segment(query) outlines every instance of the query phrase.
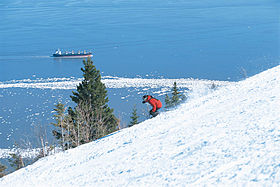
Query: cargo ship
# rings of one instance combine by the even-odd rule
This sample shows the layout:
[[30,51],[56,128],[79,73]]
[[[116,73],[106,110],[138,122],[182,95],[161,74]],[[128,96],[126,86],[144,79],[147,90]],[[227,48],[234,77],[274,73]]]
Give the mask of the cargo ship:
[[76,54],[74,51],[68,52],[69,51],[63,52],[62,51],[58,49],[52,56],[52,57],[65,58],[84,58],[91,57],[93,56],[91,52],[86,52],[85,50],[83,51],[78,51]]

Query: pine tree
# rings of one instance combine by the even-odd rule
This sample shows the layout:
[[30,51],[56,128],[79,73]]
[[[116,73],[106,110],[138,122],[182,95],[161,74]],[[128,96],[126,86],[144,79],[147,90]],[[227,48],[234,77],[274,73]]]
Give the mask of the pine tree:
[[165,108],[170,108],[176,106],[186,99],[186,96],[179,92],[177,87],[177,83],[175,81],[172,88],[172,96],[170,100],[170,97],[166,94],[165,98],[165,102],[166,104]]
[[64,122],[65,118],[65,105],[61,103],[57,103],[59,104],[55,105],[56,108],[53,110],[57,113],[55,114],[54,115],[56,123],[50,123],[53,125],[58,128],[55,128],[57,129],[52,131],[56,139],[60,140],[60,142],[59,142],[62,147],[63,151],[64,150],[65,138],[65,128],[66,126]]
[[213,82],[210,87],[210,89],[214,89],[214,91],[217,87],[217,85]]
[[0,163],[0,178],[4,176],[5,176],[4,170],[5,171],[7,167],[3,165]]
[[65,106],[62,104],[57,104],[55,110],[57,114],[54,115],[56,122],[51,124],[57,127],[53,132],[54,136],[59,140],[61,144],[63,149],[68,149],[71,147],[75,147],[88,142],[95,140],[104,136],[116,130],[118,125],[119,121],[113,114],[113,109],[109,108],[107,104],[109,100],[107,96],[106,86],[101,82],[101,76],[99,70],[98,71],[89,57],[87,61],[83,60],[84,68],[81,68],[83,75],[83,80],[77,87],[77,91],[73,91],[73,95],[71,97],[72,101],[77,105],[73,108],[69,107],[68,112],[65,116]]
[[179,96],[180,92],[178,90],[176,82],[174,82],[172,90],[172,99],[171,100],[172,106],[174,106],[178,105],[180,100]]
[[8,162],[9,162],[11,167],[12,167],[16,170],[17,170],[24,167],[25,165],[25,164],[22,157],[20,152],[19,145],[16,141],[14,144],[15,148],[16,151],[13,153],[8,154],[10,155],[10,158],[8,158]]
[[130,117],[131,119],[131,123],[130,121],[129,127],[133,126],[134,125],[140,123],[138,121],[139,115],[138,117],[137,112],[136,105],[134,105],[132,113],[132,116]]
[[17,170],[24,167],[24,164],[23,159],[20,154],[16,153],[12,153],[10,154],[11,158],[8,159],[9,162],[11,166],[12,167],[16,170]]
[[167,93],[165,96],[165,108],[170,108],[171,106],[171,101],[169,96],[168,95]]
[[100,71],[96,69],[96,68],[90,58],[88,58],[87,61],[83,60],[84,68],[80,68],[82,69],[84,79],[77,87],[77,92],[73,92],[73,96],[70,96],[77,105],[74,110],[68,113],[72,118],[76,128],[79,126],[79,128],[82,132],[81,131],[82,144],[99,138],[116,130],[118,123],[118,119],[114,116],[113,111],[107,104],[109,100],[107,96],[107,91],[105,85],[101,82],[101,78]]

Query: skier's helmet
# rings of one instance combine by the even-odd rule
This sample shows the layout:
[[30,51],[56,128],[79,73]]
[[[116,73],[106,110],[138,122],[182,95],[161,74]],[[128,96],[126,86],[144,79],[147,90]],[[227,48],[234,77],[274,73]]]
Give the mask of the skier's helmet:
[[147,99],[148,95],[145,95],[142,97],[143,101],[145,101]]

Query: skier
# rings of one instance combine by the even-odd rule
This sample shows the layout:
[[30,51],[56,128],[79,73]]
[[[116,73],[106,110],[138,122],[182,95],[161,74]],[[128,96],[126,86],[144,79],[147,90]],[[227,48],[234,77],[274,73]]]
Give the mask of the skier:
[[154,117],[158,115],[159,114],[158,110],[162,107],[162,105],[161,101],[157,99],[150,95],[144,95],[143,98],[143,102],[141,103],[145,103],[148,102],[153,108],[151,109],[149,113],[151,113],[149,114],[153,116],[151,117]]

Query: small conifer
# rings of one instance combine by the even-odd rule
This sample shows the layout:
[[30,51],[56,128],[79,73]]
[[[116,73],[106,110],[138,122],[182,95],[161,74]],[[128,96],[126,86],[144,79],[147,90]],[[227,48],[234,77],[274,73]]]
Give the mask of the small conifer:
[[5,176],[4,170],[5,171],[7,167],[3,165],[0,163],[0,178],[4,176]]
[[165,96],[165,108],[170,108],[171,106],[171,100],[169,96],[168,95],[167,93]]
[[55,116],[54,117],[56,122],[54,123],[50,123],[53,125],[58,128],[52,131],[55,138],[59,140],[60,145],[61,145],[63,150],[64,150],[65,136],[65,122],[64,124],[65,116],[65,105],[61,103],[59,103],[54,106],[57,107],[53,110],[57,113],[53,115]]
[[186,96],[184,94],[180,93],[177,87],[177,83],[175,81],[172,88],[172,97],[170,98],[167,93],[165,97],[165,101],[166,105],[165,108],[170,108],[176,106],[186,99]]
[[173,106],[177,106],[175,105],[179,104],[180,98],[180,92],[178,91],[177,84],[178,83],[174,82],[172,90],[172,95],[171,102]]
[[11,166],[12,167],[16,170],[17,170],[24,167],[24,164],[23,159],[20,154],[16,153],[11,153],[10,155],[11,159],[10,157],[8,160]]
[[138,117],[137,112],[136,105],[134,105],[132,115],[130,118],[131,118],[131,123],[130,121],[129,127],[130,127],[134,125],[140,123],[138,121],[139,115]]

